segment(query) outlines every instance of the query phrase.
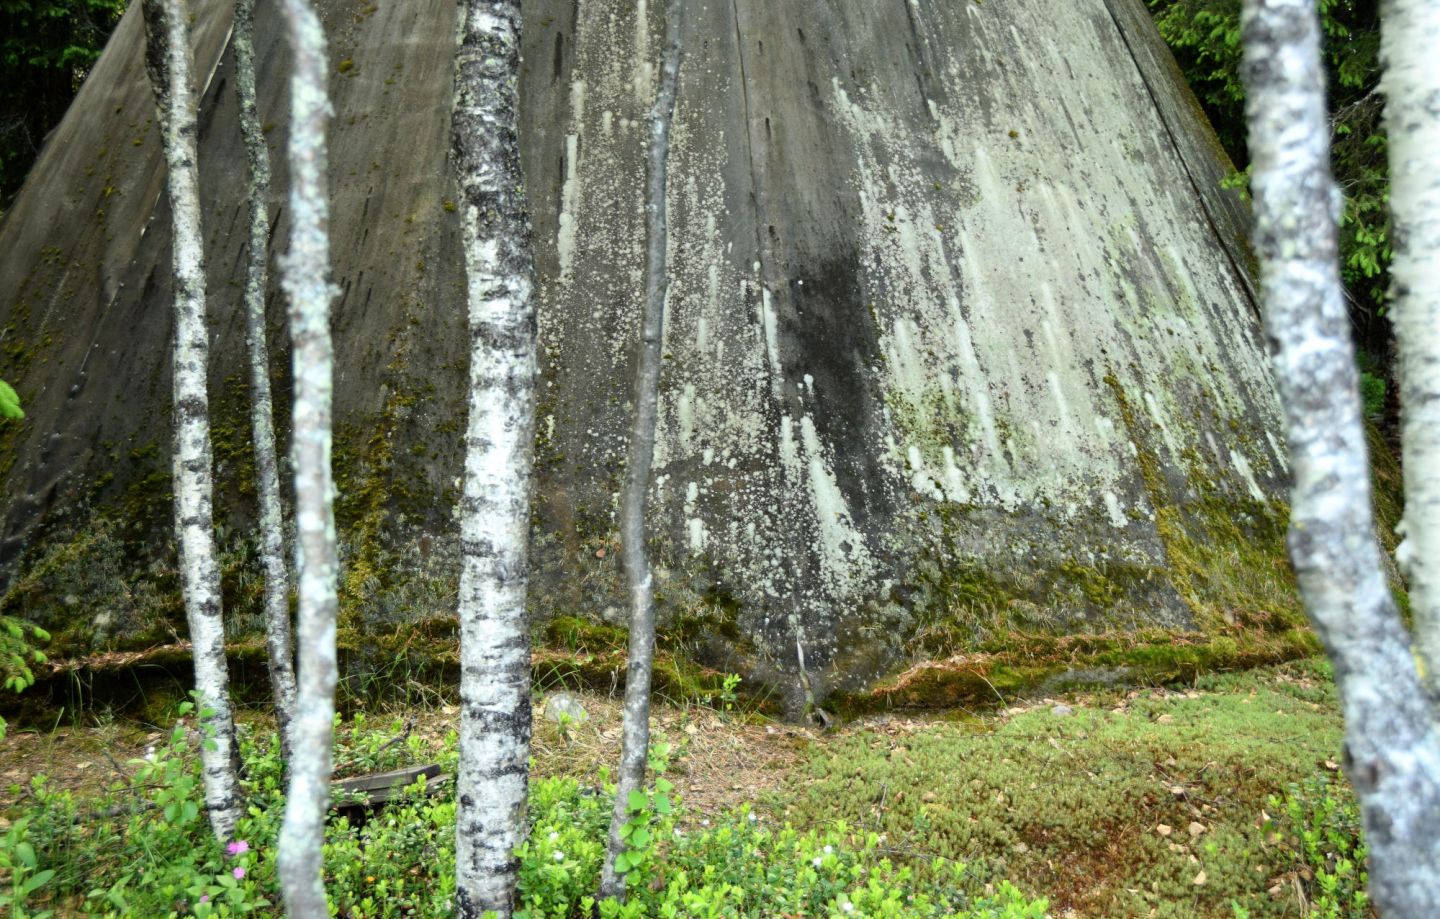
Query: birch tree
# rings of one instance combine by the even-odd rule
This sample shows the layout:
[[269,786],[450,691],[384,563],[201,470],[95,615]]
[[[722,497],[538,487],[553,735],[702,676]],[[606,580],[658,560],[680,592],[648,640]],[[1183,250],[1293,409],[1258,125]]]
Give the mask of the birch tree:
[[192,648],[197,693],[205,736],[201,754],[205,803],[212,828],[221,842],[230,840],[242,806],[235,767],[236,751],[233,716],[229,700],[219,570],[213,523],[213,480],[207,385],[208,352],[203,241],[200,212],[196,114],[187,13],[180,0],[143,0],[142,9],[146,32],[146,69],[156,100],[167,172],[167,187],[171,209],[174,282],[173,413],[173,492],[182,591]]
[[236,61],[236,79],[241,131],[247,153],[248,179],[249,237],[243,298],[251,383],[251,415],[259,514],[257,525],[261,561],[265,578],[265,615],[269,673],[279,735],[285,760],[289,763],[293,749],[291,737],[296,691],[289,598],[290,580],[285,554],[280,489],[266,333],[265,303],[270,226],[267,207],[271,173],[269,155],[256,108],[256,74],[254,44],[254,0],[236,0],[233,35]]
[[1390,0],[1382,5],[1382,76],[1391,178],[1390,203],[1393,245],[1391,317],[1398,347],[1397,373],[1401,396],[1405,509],[1401,529],[1404,539],[1396,556],[1408,581],[1418,652],[1423,664],[1423,679],[1433,703],[1440,703],[1440,68],[1435,67],[1434,50],[1440,39],[1440,6],[1423,0]]
[[470,342],[470,385],[461,532],[462,567],[458,599],[461,664],[456,830],[456,914],[461,917],[510,916],[514,910],[519,864],[515,851],[526,835],[527,776],[531,734],[530,641],[526,604],[530,482],[533,458],[537,320],[532,299],[533,267],[529,218],[522,187],[518,143],[517,91],[521,14],[520,0],[467,0],[461,7],[461,40],[457,55],[452,144],[461,195]]
[[1345,769],[1360,802],[1370,855],[1371,896],[1383,916],[1429,917],[1440,900],[1440,750],[1406,631],[1386,582],[1372,527],[1370,482],[1353,349],[1339,275],[1336,215],[1339,195],[1330,174],[1329,137],[1315,0],[1245,0],[1242,24],[1256,233],[1266,325],[1281,397],[1294,479],[1289,545],[1305,607],[1333,666],[1345,724]]
[[646,546],[645,513],[653,459],[661,366],[664,308],[667,291],[667,177],[670,135],[676,101],[681,51],[682,0],[669,0],[666,9],[666,42],[659,89],[651,114],[646,211],[648,237],[645,292],[635,381],[633,425],[630,436],[622,498],[621,531],[625,570],[631,599],[621,758],[618,773],[618,785],[600,886],[601,897],[625,897],[627,837],[636,814],[632,799],[642,793],[649,750],[650,695],[655,639],[653,576]]
[[333,506],[332,447],[333,348],[330,332],[331,299],[326,128],[332,112],[328,94],[325,36],[315,9],[308,0],[284,0],[283,7],[293,59],[289,145],[291,233],[289,251],[283,261],[283,285],[288,295],[294,381],[292,462],[295,476],[297,549],[299,678],[287,801],[279,842],[278,867],[288,914],[293,919],[329,919],[322,873],[322,847],[333,763],[334,696],[337,679],[336,639],[338,554]]

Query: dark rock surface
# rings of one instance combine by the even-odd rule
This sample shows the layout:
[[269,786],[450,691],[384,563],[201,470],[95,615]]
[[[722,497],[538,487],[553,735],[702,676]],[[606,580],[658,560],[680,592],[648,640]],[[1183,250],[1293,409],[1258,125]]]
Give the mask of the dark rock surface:
[[[918,3],[914,0],[691,0],[672,168],[672,270],[653,518],[663,614],[703,658],[790,687],[801,651],[817,696],[892,668],[921,634],[981,635],[996,628],[1209,627],[1175,552],[1213,538],[1212,517],[1265,527],[1284,478],[1275,401],[1255,315],[1243,204],[1217,186],[1228,167],[1139,0]],[[165,550],[139,550],[168,524],[169,254],[162,157],[132,9],[0,227],[0,375],[19,388],[29,419],[1,433],[0,561],[11,580],[10,608],[63,627],[83,646],[133,641],[157,631],[155,606],[135,597],[136,570],[163,586]],[[345,641],[362,650],[371,635],[451,613],[466,355],[456,193],[448,159],[455,5],[434,0],[323,3],[331,39],[337,374],[337,470],[347,555]],[[623,617],[615,526],[643,261],[643,143],[660,46],[658,0],[537,0],[526,5],[525,166],[536,231],[543,350],[535,541],[535,613]],[[204,80],[201,155],[210,277],[216,458],[233,547],[250,515],[241,300],[244,159],[235,113],[226,4],[195,4],[196,71]],[[287,60],[273,3],[258,10],[259,98],[282,190]],[[273,345],[283,347],[283,297],[271,284]],[[275,195],[276,246],[287,237],[284,199]]]

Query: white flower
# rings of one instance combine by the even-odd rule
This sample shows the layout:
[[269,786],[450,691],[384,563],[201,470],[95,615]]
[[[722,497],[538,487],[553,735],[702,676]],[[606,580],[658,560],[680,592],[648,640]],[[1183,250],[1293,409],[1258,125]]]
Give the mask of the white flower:
[[832,854],[834,850],[832,845],[828,844],[823,847],[824,854]]
[[812,863],[816,868],[821,867],[822,863],[822,858],[818,856],[812,859]]
[[854,911],[854,906],[852,902],[847,901],[842,904],[842,908],[844,912],[849,913]]
[[749,822],[755,822],[757,819],[756,815],[753,812],[747,815]]
[[701,825],[706,827],[710,826],[710,822],[708,819],[704,819],[701,821]]
[[558,839],[559,835],[558,831],[551,831],[548,837],[550,841],[554,841],[554,840]]
[[557,862],[565,860],[565,856],[563,852],[557,851],[553,855],[554,860],[556,860]]

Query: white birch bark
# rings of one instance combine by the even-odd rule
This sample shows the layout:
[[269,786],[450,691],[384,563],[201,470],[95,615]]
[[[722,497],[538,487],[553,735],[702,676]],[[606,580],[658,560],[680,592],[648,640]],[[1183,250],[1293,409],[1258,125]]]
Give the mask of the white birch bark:
[[1242,22],[1256,230],[1266,325],[1283,406],[1294,477],[1289,545],[1307,612],[1333,664],[1345,722],[1345,769],[1361,804],[1370,855],[1371,896],[1386,917],[1431,917],[1440,894],[1440,750],[1405,631],[1384,576],[1372,526],[1368,465],[1353,352],[1339,275],[1336,218],[1338,199],[1329,166],[1329,133],[1315,0],[1245,0]]
[[1405,511],[1400,530],[1404,538],[1396,557],[1408,580],[1417,649],[1423,665],[1423,679],[1432,700],[1440,704],[1440,67],[1436,67],[1435,50],[1440,43],[1440,7],[1429,0],[1389,0],[1382,4],[1382,59],[1386,69],[1380,86],[1386,97],[1385,121],[1389,138],[1393,259],[1391,269],[1393,304],[1390,312],[1398,346],[1397,368],[1401,399]]
[[288,914],[293,919],[329,919],[322,873],[322,848],[333,761],[334,696],[337,679],[336,638],[338,552],[333,508],[332,447],[333,348],[330,332],[330,306],[334,293],[330,272],[326,129],[332,111],[328,95],[325,35],[315,9],[307,0],[283,0],[293,58],[289,147],[291,228],[290,249],[282,263],[284,287],[288,295],[294,383],[292,460],[295,477],[297,548],[299,676],[289,788],[278,853],[278,867]]
[[265,577],[265,615],[269,673],[284,761],[290,762],[293,749],[291,734],[297,693],[289,600],[290,578],[285,553],[279,474],[274,428],[265,317],[269,230],[267,203],[271,177],[269,154],[256,108],[256,74],[253,38],[255,0],[236,0],[233,34],[241,132],[246,146],[248,165],[249,238],[243,298],[251,379],[251,414],[259,514],[257,524],[260,557]]
[[142,7],[146,30],[147,71],[156,99],[163,144],[172,217],[175,331],[172,369],[174,410],[173,477],[176,528],[183,595],[192,647],[196,685],[206,738],[201,754],[205,800],[210,824],[219,840],[230,841],[242,806],[235,765],[236,751],[233,716],[229,700],[219,571],[212,512],[213,479],[207,391],[208,343],[196,135],[196,110],[186,12],[180,0],[144,0]]
[[526,606],[530,483],[533,462],[536,338],[530,222],[522,188],[518,141],[517,91],[521,16],[519,0],[469,0],[461,4],[453,118],[453,151],[461,193],[471,353],[469,411],[461,518],[462,567],[458,599],[461,665],[456,831],[456,915],[469,918],[491,913],[508,918],[515,908],[519,861],[515,854],[527,831],[527,777],[531,735],[530,640]]
[[641,319],[641,338],[636,371],[634,424],[630,436],[622,500],[621,535],[631,602],[621,758],[618,773],[618,786],[599,892],[602,897],[624,899],[625,873],[616,870],[616,860],[627,848],[620,831],[631,818],[628,806],[629,794],[643,789],[648,756],[650,697],[655,637],[653,576],[646,547],[645,511],[653,459],[658,401],[665,296],[667,292],[667,178],[670,135],[677,93],[681,51],[682,0],[669,0],[666,9],[666,42],[659,90],[651,114],[651,141],[648,158],[646,290]]

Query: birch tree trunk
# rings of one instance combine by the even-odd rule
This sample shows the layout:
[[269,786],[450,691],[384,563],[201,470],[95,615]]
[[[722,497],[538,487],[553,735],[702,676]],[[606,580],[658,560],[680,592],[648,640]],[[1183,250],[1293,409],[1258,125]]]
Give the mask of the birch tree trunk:
[[1333,664],[1345,722],[1345,769],[1361,803],[1370,855],[1372,897],[1386,917],[1430,917],[1440,894],[1440,749],[1404,628],[1385,579],[1372,527],[1370,482],[1354,358],[1339,275],[1337,232],[1338,193],[1329,172],[1329,137],[1315,0],[1245,0],[1242,22],[1256,230],[1266,325],[1282,401],[1294,477],[1289,545],[1307,612]]
[[289,599],[290,579],[285,556],[281,499],[266,337],[265,304],[270,227],[267,206],[271,175],[269,155],[256,108],[256,74],[253,38],[255,0],[236,0],[233,37],[236,59],[236,78],[241,130],[248,158],[249,239],[244,292],[244,303],[251,383],[251,413],[259,514],[258,525],[260,556],[265,576],[265,614],[269,673],[283,755],[288,764],[294,750],[291,736],[297,690],[295,676]]
[[329,919],[322,873],[322,847],[333,762],[334,695],[336,684],[337,550],[331,463],[332,435],[333,350],[330,332],[330,304],[335,290],[330,281],[329,220],[326,131],[332,111],[328,96],[325,38],[321,24],[309,0],[283,0],[294,62],[289,146],[291,230],[290,250],[283,262],[283,285],[289,297],[289,320],[293,353],[293,449],[297,534],[299,680],[287,803],[279,842],[278,867],[290,919]]
[[1434,52],[1440,41],[1440,7],[1424,0],[1390,0],[1382,5],[1382,59],[1386,69],[1380,86],[1386,97],[1385,121],[1389,138],[1392,232],[1395,249],[1391,270],[1393,303],[1391,314],[1398,345],[1398,374],[1401,398],[1405,510],[1401,528],[1404,538],[1396,557],[1408,579],[1418,651],[1424,666],[1422,678],[1433,702],[1440,703],[1440,68],[1435,67]]
[[621,530],[625,568],[631,599],[622,745],[616,800],[611,822],[600,887],[601,897],[624,899],[627,872],[618,869],[617,858],[628,849],[621,831],[631,818],[630,795],[643,789],[649,746],[650,693],[655,640],[653,577],[646,546],[645,512],[655,444],[665,300],[667,292],[667,178],[670,134],[676,101],[680,61],[683,0],[669,0],[666,9],[666,41],[660,86],[652,112],[646,209],[648,239],[645,296],[641,318],[641,338],[635,378],[635,415],[629,443],[622,499]]
[[506,918],[514,911],[519,865],[515,852],[526,833],[527,776],[531,734],[530,639],[526,606],[530,484],[533,459],[537,325],[532,297],[533,269],[529,216],[522,189],[518,142],[517,90],[521,16],[519,0],[470,0],[462,4],[453,118],[453,151],[462,197],[462,222],[471,349],[469,412],[461,519],[462,568],[458,600],[461,663],[456,832],[456,914],[467,919],[491,912]]
[[230,841],[241,807],[235,764],[236,751],[233,716],[229,700],[219,571],[212,513],[212,459],[207,394],[208,339],[196,137],[196,111],[186,13],[180,0],[143,0],[147,71],[156,99],[162,135],[173,226],[175,321],[173,361],[173,482],[179,562],[203,728],[208,741],[201,749],[205,801],[211,826],[219,840]]

